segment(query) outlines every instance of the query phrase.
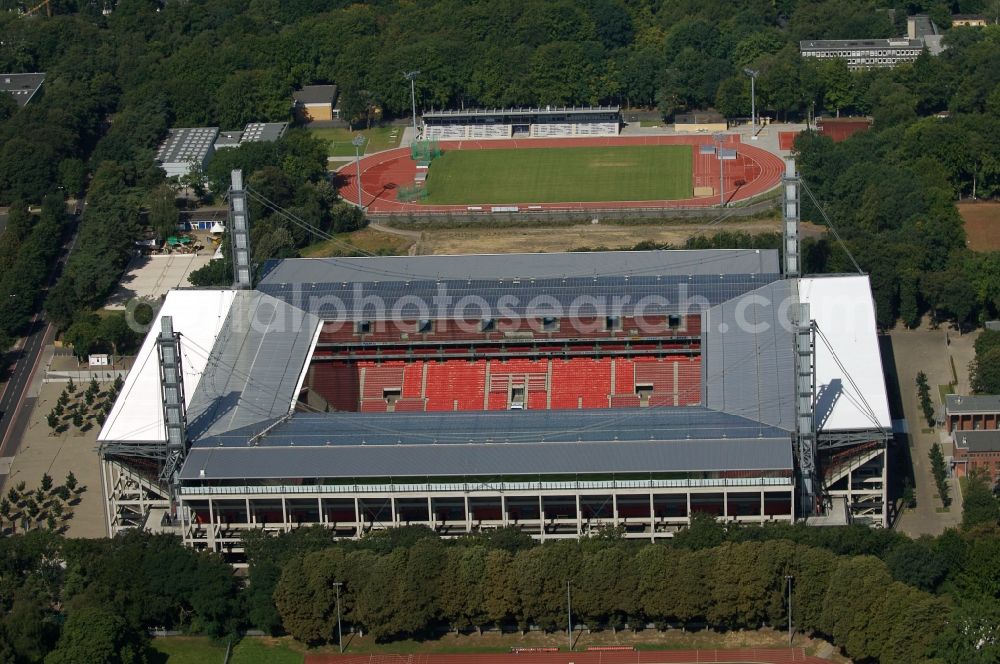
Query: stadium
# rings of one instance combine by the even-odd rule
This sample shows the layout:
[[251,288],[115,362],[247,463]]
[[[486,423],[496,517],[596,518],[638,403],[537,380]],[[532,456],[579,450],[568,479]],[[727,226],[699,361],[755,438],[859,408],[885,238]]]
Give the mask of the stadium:
[[778,186],[784,167],[780,158],[758,147],[741,143],[739,135],[619,135],[620,112],[617,107],[582,108],[481,110],[424,112],[423,140],[410,147],[393,149],[369,155],[339,168],[340,190],[343,199],[361,204],[372,215],[427,213],[449,214],[528,213],[535,211],[658,209],[697,208],[748,201]]
[[404,524],[423,524],[448,537],[513,525],[540,539],[584,536],[612,526],[629,538],[669,538],[697,512],[747,523],[805,520],[811,523],[887,523],[886,452],[890,425],[869,281],[865,275],[801,276],[798,269],[798,181],[790,164],[785,180],[786,250],[715,250],[271,260],[255,274],[249,261],[248,198],[257,196],[235,171],[230,195],[235,287],[216,290],[174,290],[168,294],[99,436],[109,532],[138,527],[179,533],[191,546],[222,552],[241,563],[241,534],[250,528],[276,532],[319,523],[345,539]]

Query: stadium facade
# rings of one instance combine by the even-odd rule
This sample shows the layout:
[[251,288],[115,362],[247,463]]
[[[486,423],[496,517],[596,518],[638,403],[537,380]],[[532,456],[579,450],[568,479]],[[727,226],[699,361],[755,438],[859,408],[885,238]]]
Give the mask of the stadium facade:
[[789,234],[783,274],[778,250],[714,250],[315,259],[289,259],[265,264],[253,287],[238,260],[236,289],[170,291],[99,437],[109,532],[138,527],[177,532],[191,546],[223,552],[239,564],[242,533],[251,528],[277,532],[319,523],[341,538],[404,524],[424,524],[449,537],[515,524],[537,538],[581,537],[610,525],[635,538],[668,538],[699,512],[741,522],[794,521],[887,525],[886,458],[890,424],[869,281],[865,275],[798,276],[794,234]]
[[615,136],[619,134],[622,123],[621,111],[619,106],[580,107],[558,107],[548,106],[543,108],[477,109],[426,111],[422,114],[422,138],[429,140],[540,138],[583,136]]

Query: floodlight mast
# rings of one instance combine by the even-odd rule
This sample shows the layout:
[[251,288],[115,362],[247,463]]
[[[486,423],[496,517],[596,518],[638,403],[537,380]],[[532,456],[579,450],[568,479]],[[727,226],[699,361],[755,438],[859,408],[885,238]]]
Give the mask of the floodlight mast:
[[404,78],[410,81],[411,89],[412,120],[414,133],[414,141],[416,138],[417,126],[416,121],[415,98],[415,80],[420,73],[420,70],[414,70],[404,73]]
[[750,77],[751,81],[751,140],[756,140],[757,136],[757,118],[755,108],[755,83],[756,79],[759,74],[759,70],[744,68],[744,73]]
[[360,149],[365,143],[365,139],[363,135],[359,134],[352,140],[352,144],[355,148],[356,156],[356,175],[358,199],[358,207],[363,210],[364,208],[362,196],[361,177],[360,162]]

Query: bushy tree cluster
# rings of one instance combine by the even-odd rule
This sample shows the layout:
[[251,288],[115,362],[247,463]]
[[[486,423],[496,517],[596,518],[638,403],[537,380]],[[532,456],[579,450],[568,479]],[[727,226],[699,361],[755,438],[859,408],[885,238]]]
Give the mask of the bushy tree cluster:
[[828,635],[854,658],[907,663],[927,657],[945,621],[945,603],[932,595],[893,580],[887,564],[872,556],[840,556],[825,550],[785,540],[725,542],[713,547],[692,549],[655,544],[639,545],[614,539],[552,542],[514,552],[480,543],[451,546],[434,537],[425,537],[408,546],[380,553],[364,547],[332,547],[294,555],[285,562],[273,596],[284,626],[294,637],[307,642],[327,642],[336,638],[335,581],[344,583],[341,599],[345,621],[380,640],[423,634],[440,625],[464,630],[477,626],[564,628],[567,620],[566,589],[571,584],[575,619],[591,628],[643,628],[648,622],[660,625],[707,624],[720,629],[756,628],[763,625],[780,625],[787,619],[786,576],[794,576],[793,597],[798,627]]
[[935,412],[930,393],[930,388],[927,377],[925,372],[919,371],[916,377],[917,392],[920,408],[928,427],[934,427],[935,423]]
[[1000,331],[986,329],[981,332],[974,345],[975,353],[974,359],[970,366],[970,380],[973,391],[980,394],[1000,394]]

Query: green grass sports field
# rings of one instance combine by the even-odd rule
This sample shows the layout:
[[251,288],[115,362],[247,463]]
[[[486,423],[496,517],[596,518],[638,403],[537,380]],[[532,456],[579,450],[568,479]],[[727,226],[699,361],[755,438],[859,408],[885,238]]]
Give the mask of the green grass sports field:
[[422,201],[426,204],[497,204],[614,201],[670,200],[692,198],[692,148],[688,145],[640,146],[459,150],[448,151],[431,163],[427,181],[428,197]]

